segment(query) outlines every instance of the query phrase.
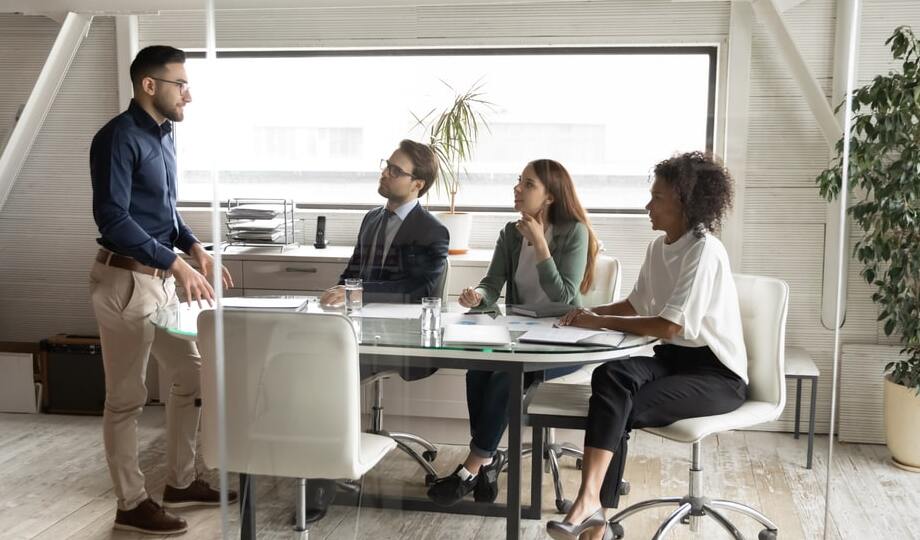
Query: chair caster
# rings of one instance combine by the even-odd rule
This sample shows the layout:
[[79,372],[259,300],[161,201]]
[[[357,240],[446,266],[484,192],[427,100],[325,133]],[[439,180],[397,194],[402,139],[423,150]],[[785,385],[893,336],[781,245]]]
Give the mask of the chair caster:
[[583,466],[583,461],[581,458],[577,458],[575,462],[575,466],[576,470],[582,470]]
[[567,514],[571,509],[573,505],[573,501],[566,499],[556,499],[555,504],[557,511],[562,514]]
[[619,493],[621,496],[625,496],[629,494],[631,489],[631,485],[628,481],[622,480],[620,486]]
[[625,533],[624,529],[620,523],[616,522],[608,522],[607,526],[607,530],[611,532],[613,540],[619,540],[625,537]]
[[778,531],[776,530],[764,529],[759,532],[758,536],[758,540],[777,540]]
[[438,478],[436,475],[432,474],[426,474],[425,477],[425,484],[426,486],[430,486],[434,484],[437,480]]
[[434,461],[439,453],[436,451],[427,450],[422,453],[423,460],[424,459],[430,463]]

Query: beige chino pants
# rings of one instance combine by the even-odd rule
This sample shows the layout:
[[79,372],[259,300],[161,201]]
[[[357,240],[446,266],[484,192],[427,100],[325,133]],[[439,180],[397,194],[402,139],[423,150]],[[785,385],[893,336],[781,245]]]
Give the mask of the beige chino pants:
[[101,340],[105,375],[106,397],[103,419],[103,432],[106,457],[120,510],[131,510],[148,497],[138,457],[137,420],[147,399],[145,380],[148,359],[151,352],[163,369],[171,385],[166,407],[167,445],[166,449],[167,467],[166,483],[177,488],[187,487],[195,478],[195,451],[199,412],[194,400],[199,397],[200,356],[194,343],[177,338],[154,326],[149,319],[159,307],[178,303],[174,278],[163,279],[95,262],[90,273],[90,291]]

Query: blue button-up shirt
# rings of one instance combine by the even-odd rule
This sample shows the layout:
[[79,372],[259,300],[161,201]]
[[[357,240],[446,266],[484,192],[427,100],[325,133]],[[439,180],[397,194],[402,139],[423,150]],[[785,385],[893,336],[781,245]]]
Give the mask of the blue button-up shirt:
[[171,122],[167,121],[158,126],[151,116],[132,100],[128,109],[103,126],[93,139],[90,152],[90,167],[93,190],[93,215],[101,235],[96,241],[103,247],[119,254],[131,257],[144,264],[161,269],[168,269],[177,257],[172,248],[177,247],[186,252],[198,241],[176,211],[177,185],[177,171],[174,140]]

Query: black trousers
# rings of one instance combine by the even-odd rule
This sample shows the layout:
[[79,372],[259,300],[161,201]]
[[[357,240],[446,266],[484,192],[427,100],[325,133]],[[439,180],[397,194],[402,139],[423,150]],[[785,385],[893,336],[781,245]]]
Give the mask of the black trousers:
[[747,395],[747,386],[741,378],[724,366],[708,347],[691,348],[668,344],[654,347],[654,357],[638,357],[606,363],[594,370],[584,446],[604,449],[614,452],[614,457],[607,471],[601,490],[601,501],[604,507],[613,508],[617,506],[627,451],[628,433],[635,428],[666,426],[680,419],[721,414],[735,410],[743,404]]
[[[473,454],[485,458],[494,455],[509,421],[507,409],[510,392],[510,377],[508,373],[477,370],[468,370],[466,377],[466,388],[471,440],[470,449]],[[546,370],[542,372],[530,372],[524,374],[524,383],[525,391],[538,377],[547,380],[563,376],[578,370],[581,366],[571,366]]]

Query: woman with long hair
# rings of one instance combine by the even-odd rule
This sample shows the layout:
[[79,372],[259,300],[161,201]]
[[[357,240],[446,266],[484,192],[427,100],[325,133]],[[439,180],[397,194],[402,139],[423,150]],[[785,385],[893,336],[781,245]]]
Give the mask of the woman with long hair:
[[613,532],[607,528],[603,508],[616,506],[630,429],[666,426],[680,419],[721,414],[733,411],[745,402],[747,390],[747,359],[737,292],[725,248],[713,233],[732,201],[732,184],[729,172],[709,155],[691,151],[657,163],[648,210],[652,228],[664,233],[650,243],[634,288],[626,300],[590,309],[576,309],[563,316],[559,324],[598,329],[608,329],[661,338],[652,356],[607,362],[593,371],[586,431],[581,485],[579,493],[564,521],[550,521],[546,526],[550,537],[560,540],[613,538]]
[[[477,286],[464,289],[459,299],[460,305],[470,308],[492,307],[505,287],[505,305],[555,302],[578,306],[582,303],[581,295],[589,290],[592,283],[598,244],[584,209],[578,199],[571,176],[560,163],[546,158],[527,163],[514,188],[514,209],[521,213],[520,219],[508,223],[500,233],[487,274]],[[472,491],[476,501],[493,502],[498,494],[497,479],[506,457],[496,449],[508,423],[507,410],[510,381],[507,373],[476,370],[469,370],[466,379],[471,438],[469,455],[453,474],[438,480],[428,491],[429,498],[438,504],[448,506],[455,504]],[[577,367],[547,370],[543,376],[548,379],[571,373]],[[531,383],[535,374],[526,374],[525,386]]]

